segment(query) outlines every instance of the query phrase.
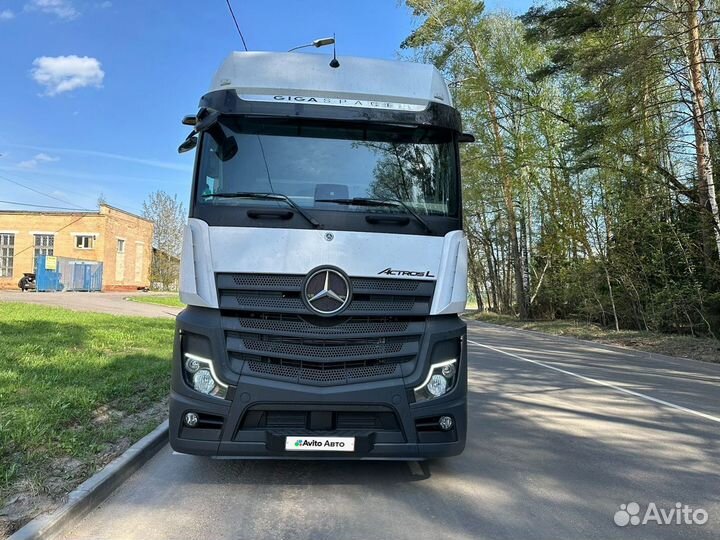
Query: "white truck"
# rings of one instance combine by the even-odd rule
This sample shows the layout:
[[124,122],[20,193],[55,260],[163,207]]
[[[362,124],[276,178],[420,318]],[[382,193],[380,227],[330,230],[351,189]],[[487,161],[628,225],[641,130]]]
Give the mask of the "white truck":
[[320,54],[236,52],[226,58],[200,102],[198,113],[182,120],[194,128],[179,151],[196,150],[189,218],[181,261],[180,297],[187,307],[177,318],[170,404],[170,441],[174,450],[185,453],[231,457],[417,459],[457,455],[464,449],[466,436],[466,326],[459,316],[466,304],[467,253],[463,231],[458,143],[473,139],[461,131],[461,121],[442,76],[434,67],[417,63],[345,57],[334,67]]

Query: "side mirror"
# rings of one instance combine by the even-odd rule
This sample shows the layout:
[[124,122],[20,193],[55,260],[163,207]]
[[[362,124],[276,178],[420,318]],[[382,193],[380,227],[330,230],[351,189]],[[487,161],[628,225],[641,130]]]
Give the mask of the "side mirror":
[[458,142],[461,143],[472,143],[476,140],[473,134],[467,133],[461,133],[458,137]]
[[225,138],[219,146],[217,150],[217,155],[220,160],[224,162],[230,160],[236,155],[238,150],[238,146],[235,137],[231,136]]
[[197,136],[191,135],[184,141],[180,145],[178,148],[178,153],[184,153],[193,149],[197,146]]

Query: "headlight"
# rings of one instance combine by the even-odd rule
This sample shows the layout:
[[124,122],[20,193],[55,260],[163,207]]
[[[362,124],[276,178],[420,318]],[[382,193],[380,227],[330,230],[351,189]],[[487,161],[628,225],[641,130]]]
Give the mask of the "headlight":
[[457,359],[451,359],[441,362],[432,364],[426,378],[421,385],[414,389],[414,394],[416,402],[423,401],[440,397],[452,390],[456,382],[457,376]]
[[183,368],[186,380],[194,390],[207,395],[211,395],[220,398],[225,398],[227,391],[227,385],[221,382],[214,371],[212,360],[189,353],[184,353],[184,359]]
[[439,374],[435,374],[431,376],[431,377],[426,387],[428,392],[435,397],[439,397],[447,392],[448,385],[448,381],[443,375]]
[[206,394],[210,394],[215,387],[215,382],[209,370],[205,369],[201,369],[194,374],[192,379],[194,388],[197,391]]

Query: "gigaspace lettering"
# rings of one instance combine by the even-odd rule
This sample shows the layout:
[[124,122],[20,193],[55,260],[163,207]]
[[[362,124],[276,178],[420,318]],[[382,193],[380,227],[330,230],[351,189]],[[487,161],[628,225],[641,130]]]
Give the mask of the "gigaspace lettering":
[[397,110],[412,111],[421,111],[425,109],[426,105],[408,103],[392,102],[378,100],[334,97],[283,95],[260,95],[238,94],[241,99],[252,101],[269,101],[291,103],[354,107]]

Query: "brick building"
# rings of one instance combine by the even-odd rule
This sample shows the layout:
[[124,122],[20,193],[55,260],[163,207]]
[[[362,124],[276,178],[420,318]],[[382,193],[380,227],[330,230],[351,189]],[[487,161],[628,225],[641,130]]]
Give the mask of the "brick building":
[[107,291],[128,291],[149,286],[152,251],[153,224],[149,220],[102,203],[98,212],[35,212],[0,210],[0,289],[17,288],[18,282],[25,272],[34,272],[36,256],[47,255],[103,263],[102,290]]

